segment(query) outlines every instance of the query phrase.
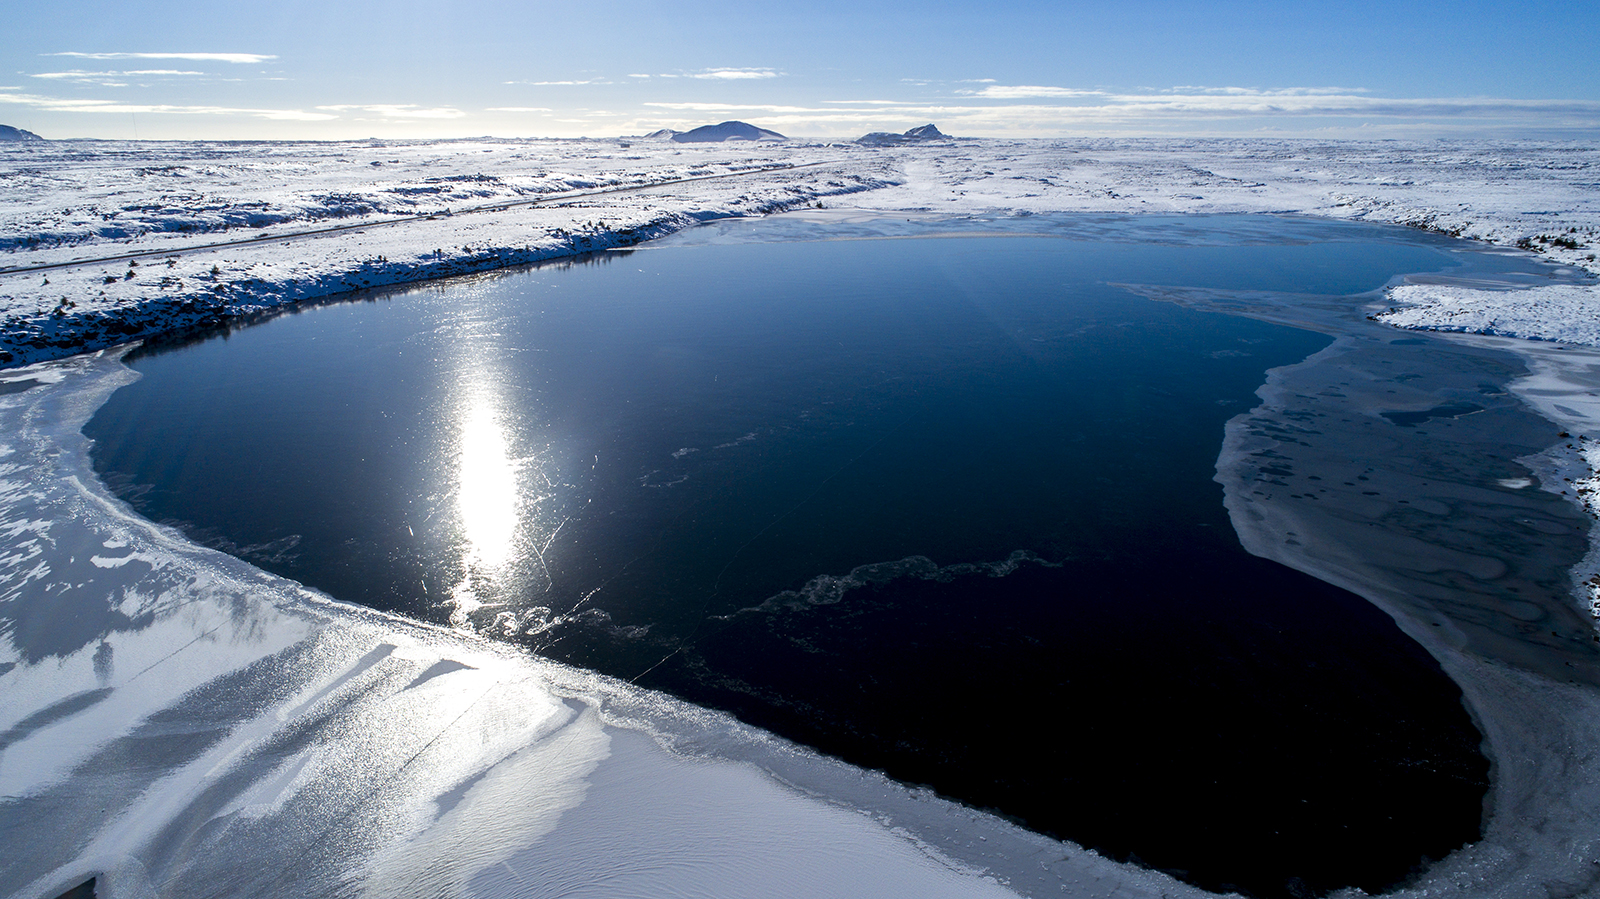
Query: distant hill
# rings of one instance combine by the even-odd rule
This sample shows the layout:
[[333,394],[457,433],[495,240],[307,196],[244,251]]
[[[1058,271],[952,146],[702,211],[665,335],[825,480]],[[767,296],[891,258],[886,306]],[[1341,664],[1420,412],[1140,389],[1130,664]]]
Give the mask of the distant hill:
[[951,139],[948,135],[941,132],[933,123],[913,128],[901,134],[882,132],[869,133],[855,141],[859,144],[870,146],[888,146],[911,143]]
[[28,131],[20,129],[7,125],[0,125],[0,141],[42,141],[45,139],[38,135]]
[[701,126],[686,132],[670,132],[669,139],[675,142],[720,142],[734,140],[786,140],[785,135],[738,121],[727,121],[714,125]]

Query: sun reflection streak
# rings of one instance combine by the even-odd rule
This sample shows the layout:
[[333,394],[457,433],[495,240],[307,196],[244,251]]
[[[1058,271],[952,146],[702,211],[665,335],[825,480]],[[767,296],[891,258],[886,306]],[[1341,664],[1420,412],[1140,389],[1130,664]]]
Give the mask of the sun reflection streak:
[[508,443],[498,415],[492,404],[484,398],[476,396],[462,424],[460,441],[458,509],[468,547],[468,562],[492,569],[502,568],[511,557],[517,526],[518,487],[515,467],[508,453]]
[[508,619],[533,621],[542,613],[559,623],[562,616],[535,602],[554,587],[552,547],[572,516],[562,509],[567,484],[561,479],[559,455],[536,411],[537,404],[502,373],[480,359],[463,366],[450,406],[455,435],[454,450],[442,474],[452,489],[446,501],[453,503],[452,568],[458,569],[457,580],[445,602],[452,627],[469,632],[490,626],[504,631]]

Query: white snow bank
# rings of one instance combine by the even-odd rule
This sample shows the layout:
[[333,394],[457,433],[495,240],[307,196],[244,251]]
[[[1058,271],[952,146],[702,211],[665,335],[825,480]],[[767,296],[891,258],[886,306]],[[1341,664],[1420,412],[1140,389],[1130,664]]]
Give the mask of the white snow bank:
[[1400,328],[1452,332],[1460,332],[1600,346],[1600,285],[1547,285],[1515,290],[1491,290],[1439,285],[1405,285],[1389,289],[1385,295],[1397,308],[1375,314],[1374,318]]

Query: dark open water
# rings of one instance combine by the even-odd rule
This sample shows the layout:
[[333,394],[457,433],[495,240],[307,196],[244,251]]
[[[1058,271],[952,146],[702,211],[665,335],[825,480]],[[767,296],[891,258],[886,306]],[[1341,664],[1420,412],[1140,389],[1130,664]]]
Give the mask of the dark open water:
[[1251,407],[1268,368],[1297,362],[1329,343],[1321,334],[1140,299],[1115,283],[1339,294],[1374,290],[1396,274],[1449,267],[1437,243],[1349,225],[1223,217],[1185,220],[1183,241],[1141,242],[1134,219],[1098,238],[980,237],[680,246],[601,256],[594,264],[485,277],[315,308],[130,360],[144,378],[116,394],[88,425],[98,469],[141,513],[341,599],[468,627],[719,709],[836,756],[1205,886],[1279,897],[1355,885],[1375,892],[1477,836],[1488,769],[1455,685],[1386,616],[1355,596],[1241,550],[1212,477],[1225,421]]

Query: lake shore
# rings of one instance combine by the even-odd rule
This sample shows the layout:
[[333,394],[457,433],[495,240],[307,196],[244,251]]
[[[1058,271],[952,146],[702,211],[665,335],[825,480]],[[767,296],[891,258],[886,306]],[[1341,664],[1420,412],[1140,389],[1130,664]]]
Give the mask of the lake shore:
[[[548,803],[519,813],[517,836],[483,858],[516,869],[548,833],[551,809],[576,808],[596,771],[706,765],[749,798],[757,818],[828,841],[840,831],[860,835],[865,854],[836,868],[920,882],[931,896],[1015,893],[1123,888],[1130,895],[1200,895],[1164,875],[1120,865],[788,748],[728,720],[569,671],[528,667],[479,643],[393,619],[349,611],[131,517],[92,477],[77,429],[121,376],[112,356],[82,356],[31,368],[16,367],[175,329],[212,326],[286,304],[408,278],[441,276],[610,247],[714,218],[834,202],[915,214],[1150,208],[1165,190],[1164,212],[1274,211],[1398,222],[1511,246],[1533,236],[1595,226],[1592,196],[1536,166],[1489,192],[1491,209],[1440,212],[1473,185],[1462,175],[1430,184],[1367,182],[1391,148],[1293,148],[1336,172],[1319,181],[1236,141],[1211,143],[1204,188],[1178,189],[1199,179],[1191,145],[1146,141],[1133,148],[1059,144],[1035,159],[1028,143],[988,142],[984,152],[949,161],[933,150],[889,157],[841,151],[878,167],[833,185],[817,171],[760,182],[763,194],[738,177],[688,196],[442,216],[407,226],[201,251],[183,249],[198,238],[151,232],[12,252],[5,265],[131,248],[159,262],[0,275],[9,359],[0,406],[8,437],[5,599],[57,603],[87,597],[100,622],[13,636],[0,670],[7,690],[29,699],[5,719],[4,794],[11,826],[61,814],[58,848],[17,857],[0,874],[8,887],[48,895],[96,872],[112,895],[135,895],[142,885],[243,876],[237,887],[275,886],[233,866],[239,857],[284,858],[307,848],[268,840],[232,856],[228,872],[179,853],[201,838],[182,821],[244,822],[235,835],[327,833],[329,808],[365,823],[370,842],[321,855],[296,876],[307,889],[404,880],[442,885],[504,892],[455,861],[505,815],[507,795],[548,783]],[[1421,489],[1413,470],[1367,495],[1372,471],[1341,507],[1250,495],[1262,478],[1248,468],[1271,426],[1290,434],[1312,389],[1366,378],[1387,353],[1420,353],[1402,332],[1373,325],[1359,365],[1348,343],[1274,375],[1258,409],[1236,421],[1218,465],[1236,527],[1249,550],[1359,592],[1386,610],[1461,683],[1496,762],[1485,839],[1432,867],[1398,895],[1519,896],[1590,888],[1596,859],[1587,824],[1600,804],[1600,695],[1582,589],[1600,554],[1578,564],[1594,462],[1593,360],[1586,352],[1502,337],[1427,337],[1471,343],[1504,370],[1513,395],[1576,436],[1525,453],[1541,487],[1568,499],[1543,505],[1525,488],[1486,483]],[[1502,521],[1535,520],[1524,551],[1486,562],[1479,552],[1448,558],[1371,538],[1365,523],[1392,518],[1401,499]],[[1383,412],[1419,413],[1431,439],[1486,423],[1448,414],[1458,395],[1407,400],[1339,398],[1380,426]],[[1464,582],[1504,577],[1508,561],[1543,598],[1530,609],[1457,602]],[[392,728],[398,708],[413,720],[476,720],[494,739],[446,763],[439,730]],[[132,775],[114,767],[88,791],[63,773],[112,758],[168,759]],[[242,713],[195,705],[189,690],[218,682],[240,691]],[[1519,189],[1581,201],[1550,214],[1517,212]],[[153,720],[178,720],[211,737],[183,742],[149,730]],[[863,874],[835,885],[873,896],[888,882]],[[167,253],[192,295],[161,287]],[[1582,248],[1555,247],[1546,256],[1593,269]],[[520,711],[462,701],[493,693],[523,702]],[[220,762],[248,758],[234,779],[211,778]],[[805,823],[811,813],[853,809],[848,821]],[[695,875],[745,875],[708,858]],[[108,801],[122,810],[108,828],[91,826]],[[50,299],[61,293],[85,298],[57,315]],[[728,170],[773,160],[715,156]],[[285,761],[312,743],[319,747],[310,766]],[[661,798],[657,807],[696,806],[688,794]],[[1509,152],[1498,145],[1478,149],[1477,163]],[[1431,329],[1439,322],[1414,316],[1406,325]],[[416,242],[442,245],[431,261]],[[639,871],[668,856],[642,854]],[[703,823],[732,813],[700,809]],[[43,607],[16,620],[49,620]],[[1519,377],[1508,352],[1530,368]]]

